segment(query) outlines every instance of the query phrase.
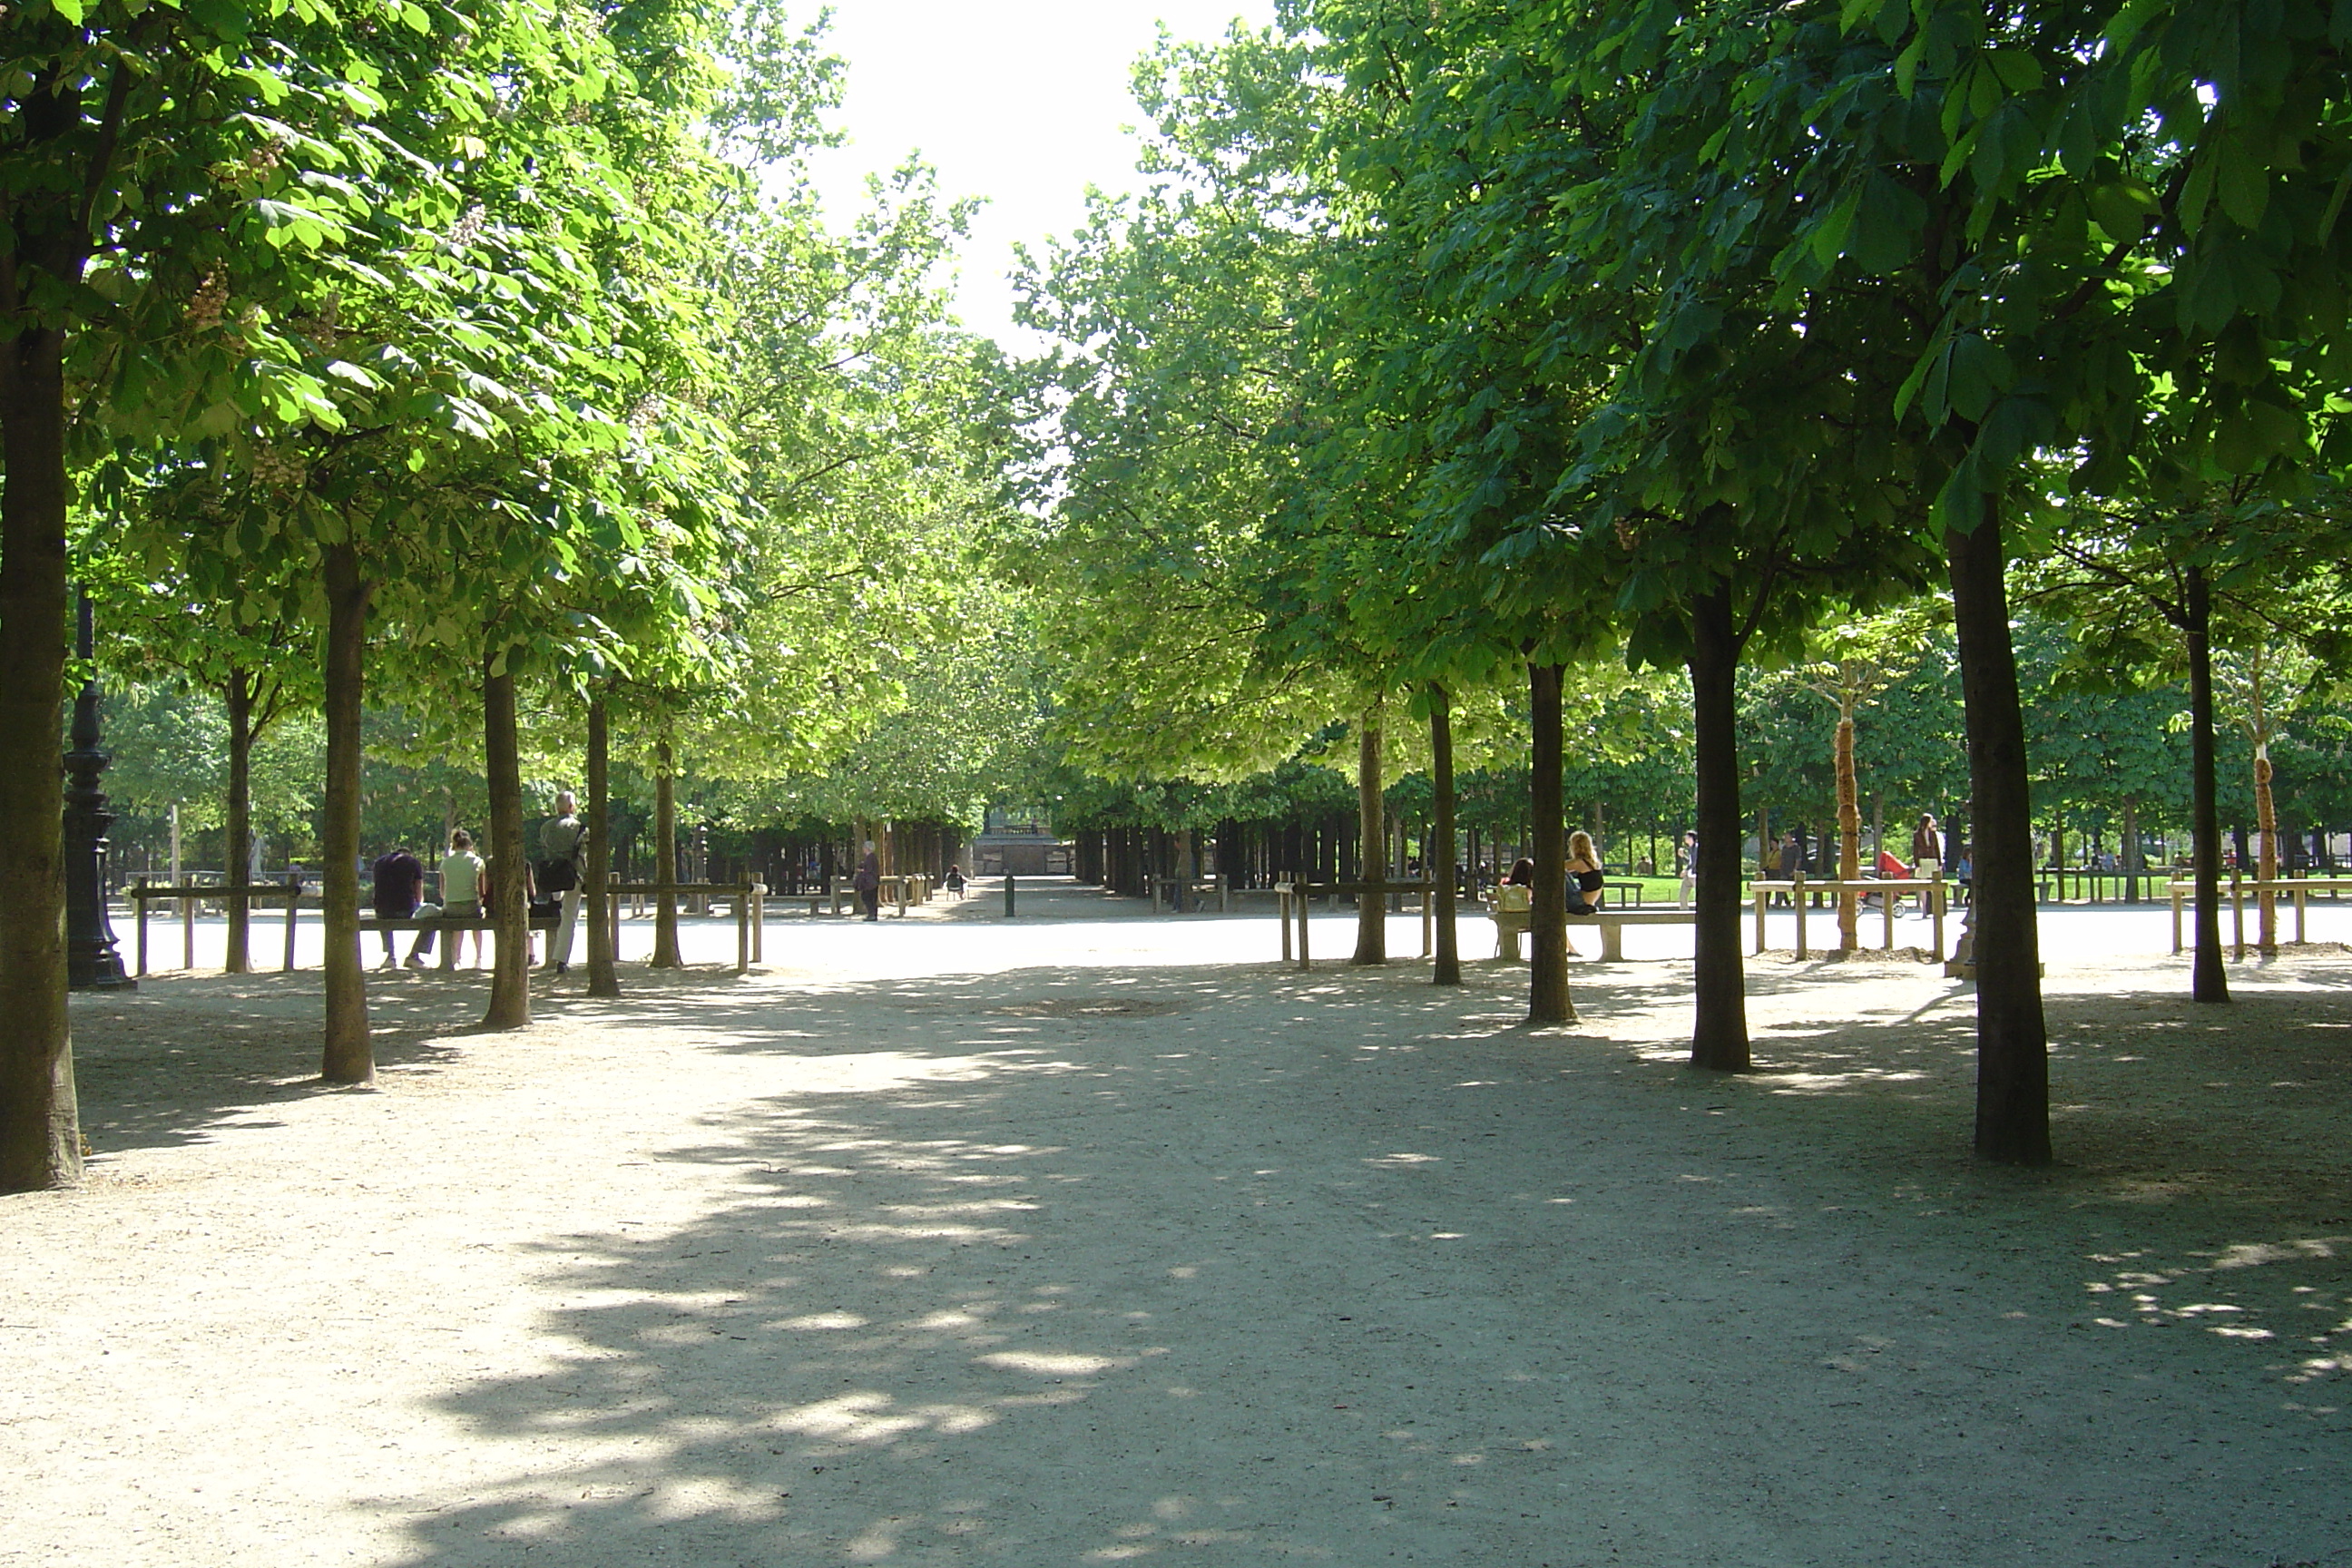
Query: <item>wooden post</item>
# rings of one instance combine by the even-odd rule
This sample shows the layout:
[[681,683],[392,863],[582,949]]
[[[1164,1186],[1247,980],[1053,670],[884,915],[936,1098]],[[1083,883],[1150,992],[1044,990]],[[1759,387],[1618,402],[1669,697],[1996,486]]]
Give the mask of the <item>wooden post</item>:
[[1895,909],[1896,900],[1896,894],[1890,889],[1882,894],[1885,934],[1883,947],[1885,952],[1892,952],[1894,946]]
[[1298,967],[1303,971],[1310,968],[1308,947],[1308,932],[1311,900],[1302,895],[1297,901],[1298,910],[1298,931],[1297,952]]
[[2307,890],[2298,886],[2294,891],[2296,928],[2295,942],[2300,945],[2305,943],[2305,919]]
[[1767,910],[1769,893],[1759,886],[1754,891],[1755,913],[1754,919],[1755,931],[1755,953],[1760,954],[1767,950]]
[[1933,877],[1929,899],[1932,910],[1934,950],[1939,962],[1944,956],[1944,925],[1946,908],[1946,889],[1942,868],[1939,863]]
[[137,976],[145,976],[148,973],[148,900],[143,895],[146,886],[146,879],[142,876],[134,893],[133,900],[137,911],[136,970]]
[[750,884],[752,910],[752,941],[751,956],[753,963],[763,963],[764,897],[768,888],[761,881]]
[[299,880],[289,873],[287,888],[288,900],[282,973],[292,973],[296,963],[297,921],[300,890]]
[[1281,929],[1281,959],[1286,964],[1292,960],[1291,900],[1290,883],[1277,884],[1276,891],[1279,922]]
[[191,971],[194,970],[194,920],[197,900],[184,893],[179,900],[181,910],[184,937],[184,968]]
[[[2168,884],[2170,890],[2171,916],[2171,951],[2176,956],[2183,951],[2182,925],[2182,894],[2178,881],[2168,879]],[[2173,875],[2177,878],[2177,868]]]
[[2234,958],[2242,963],[2244,956],[2243,908],[2242,869],[2232,869],[2231,883],[2231,898],[2233,925]]
[[[738,930],[738,963],[736,972],[739,977],[747,973],[750,966],[751,934],[750,881],[748,878],[740,885],[735,904],[736,923]],[[902,898],[901,915],[904,909]]]
[[1793,873],[1793,890],[1791,894],[1795,915],[1795,956],[1801,963],[1809,957],[1806,927],[1806,877],[1801,865]]

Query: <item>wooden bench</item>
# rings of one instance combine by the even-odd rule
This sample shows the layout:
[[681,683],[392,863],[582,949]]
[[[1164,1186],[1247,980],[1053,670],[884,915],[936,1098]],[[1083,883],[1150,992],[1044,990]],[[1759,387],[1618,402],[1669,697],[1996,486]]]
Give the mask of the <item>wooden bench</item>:
[[[454,919],[443,916],[390,918],[365,914],[360,918],[358,929],[362,936],[371,932],[414,931],[428,931],[450,933],[451,940],[441,942],[438,966],[443,971],[454,971],[457,965],[455,934],[469,931],[496,931],[498,922],[488,915],[467,919]],[[558,916],[530,918],[528,928],[533,932],[552,932],[560,922]]]

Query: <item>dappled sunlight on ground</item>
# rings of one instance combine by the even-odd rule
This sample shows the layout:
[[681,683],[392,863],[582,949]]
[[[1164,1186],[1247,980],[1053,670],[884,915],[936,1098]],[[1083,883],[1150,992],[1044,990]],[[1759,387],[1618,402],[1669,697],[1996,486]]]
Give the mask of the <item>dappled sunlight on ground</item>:
[[2050,987],[2059,1168],[2020,1173],[1970,1161],[1971,994],[1928,966],[1757,965],[1748,988],[1758,1071],[1728,1078],[1686,1068],[1687,960],[1571,965],[1578,1025],[1527,1029],[1524,967],[1475,960],[1460,990],[1431,987],[1424,966],[1281,968],[1251,920],[1087,918],[1087,897],[1015,933],[963,912],[771,944],[769,971],[625,972],[616,1001],[543,984],[530,1029],[478,1033],[486,988],[469,976],[400,975],[373,988],[383,1075],[371,1093],[316,1086],[316,977],[174,981],[76,1005],[96,1165],[85,1194],[14,1201],[2,1240],[78,1287],[0,1300],[42,1401],[0,1369],[0,1394],[44,1415],[0,1432],[19,1489],[15,1535],[57,1563],[307,1563],[328,1552],[394,1564],[728,1563],[1372,1562],[2093,1564],[2315,1562],[2349,1538],[2352,1223],[2343,1137],[2352,1031],[2336,1011],[2352,958],[2305,953],[2233,971],[2237,1005],[2193,1008],[2168,960],[2053,968]]

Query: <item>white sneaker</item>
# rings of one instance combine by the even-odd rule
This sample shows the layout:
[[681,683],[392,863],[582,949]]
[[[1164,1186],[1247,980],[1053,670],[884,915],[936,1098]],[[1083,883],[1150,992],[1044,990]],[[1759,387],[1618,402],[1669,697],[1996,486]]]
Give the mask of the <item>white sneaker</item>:
[[427,966],[420,955],[412,954],[404,961],[407,968],[422,970]]

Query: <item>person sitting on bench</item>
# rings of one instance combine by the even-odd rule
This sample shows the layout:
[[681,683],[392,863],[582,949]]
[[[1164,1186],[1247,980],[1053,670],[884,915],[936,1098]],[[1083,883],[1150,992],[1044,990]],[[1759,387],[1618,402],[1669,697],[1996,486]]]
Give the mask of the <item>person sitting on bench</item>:
[[[474,922],[481,920],[484,863],[473,849],[473,840],[468,831],[458,827],[450,835],[450,852],[441,860],[444,921],[454,922]],[[462,929],[453,931],[444,954],[453,967],[468,931]],[[474,968],[480,969],[483,960],[483,932],[478,928],[470,931],[474,944]]]
[[[403,846],[393,845],[379,857],[372,868],[372,907],[378,921],[402,921],[413,918],[420,905],[425,871],[422,863]],[[435,931],[433,927],[422,928],[412,943],[406,961],[408,968],[424,968],[423,953],[431,951]],[[379,931],[384,950],[381,968],[394,968],[394,931],[385,927]]]
[[1606,875],[1598,858],[1593,841],[1589,834],[1580,830],[1570,834],[1566,868],[1569,875],[1569,886],[1566,890],[1566,910],[1570,915],[1588,915],[1599,912]]

